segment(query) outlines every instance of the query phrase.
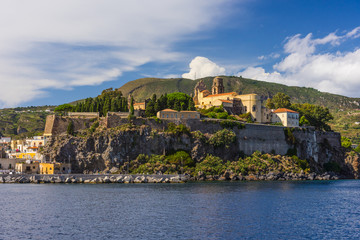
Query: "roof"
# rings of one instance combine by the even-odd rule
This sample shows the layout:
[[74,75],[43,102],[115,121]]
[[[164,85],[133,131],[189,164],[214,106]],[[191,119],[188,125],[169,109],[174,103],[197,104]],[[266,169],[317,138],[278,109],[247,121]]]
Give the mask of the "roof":
[[38,147],[29,147],[26,149],[38,149]]
[[275,109],[274,113],[280,113],[284,112],[297,113],[298,115],[298,112],[285,108],[280,108],[276,110]]
[[235,92],[232,92],[228,93],[224,93],[209,95],[205,97],[208,97],[221,96],[230,95],[238,94]]
[[201,91],[201,93],[204,92],[210,92],[208,90],[205,90]]
[[133,105],[144,105],[145,103],[146,102],[142,102],[138,103],[134,103]]
[[197,111],[180,111],[181,113],[185,112],[183,113],[197,113]]
[[227,100],[220,100],[221,102],[232,103],[233,103],[233,101]]
[[171,109],[162,109],[164,110],[160,110],[163,111],[174,112],[178,112],[178,111]]

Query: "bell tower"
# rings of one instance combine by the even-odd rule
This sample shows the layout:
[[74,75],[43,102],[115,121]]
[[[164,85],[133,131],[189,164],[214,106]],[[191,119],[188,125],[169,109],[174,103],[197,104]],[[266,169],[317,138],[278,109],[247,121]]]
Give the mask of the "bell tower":
[[223,79],[219,77],[215,77],[213,81],[212,90],[212,94],[217,94],[224,93],[224,90]]

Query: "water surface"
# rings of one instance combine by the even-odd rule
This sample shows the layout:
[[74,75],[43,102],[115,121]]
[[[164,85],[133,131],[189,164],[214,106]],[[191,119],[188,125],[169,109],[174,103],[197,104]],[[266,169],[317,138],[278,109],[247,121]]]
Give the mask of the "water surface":
[[240,239],[360,239],[360,181],[354,180],[336,181],[268,182],[195,183],[179,184],[101,184],[95,185],[83,184],[0,184],[1,208],[0,239]]

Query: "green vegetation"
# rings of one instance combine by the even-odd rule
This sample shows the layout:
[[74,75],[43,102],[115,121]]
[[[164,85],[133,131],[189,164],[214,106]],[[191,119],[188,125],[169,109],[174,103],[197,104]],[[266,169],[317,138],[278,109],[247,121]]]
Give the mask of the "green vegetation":
[[44,130],[46,117],[47,115],[52,114],[52,110],[54,110],[54,106],[42,106],[40,107],[21,107],[10,109],[0,109],[0,136],[8,136],[14,139],[20,139],[33,136],[42,135]]
[[290,98],[291,97],[281,92],[277,92],[279,93],[275,94],[273,98],[268,98],[266,103],[266,107],[270,109],[287,108],[289,108],[291,105]]
[[236,139],[236,134],[232,131],[227,129],[223,129],[223,130],[218,131],[209,138],[208,142],[209,144],[214,146],[215,147],[219,147],[224,146],[227,148],[228,148],[230,144],[234,143]]
[[242,129],[245,128],[245,124],[240,123],[240,122],[228,120],[224,120],[226,121],[221,121],[220,123],[221,127],[225,128],[234,129],[232,128],[237,127],[238,129]]
[[206,116],[210,118],[221,119],[225,119],[236,120],[236,118],[232,116],[231,116],[224,110],[222,106],[218,107],[214,107],[214,106],[208,109],[199,109],[199,111],[201,114]]
[[144,173],[145,174],[161,173],[168,174],[175,174],[185,172],[191,173],[194,171],[195,163],[187,152],[183,151],[178,151],[175,153],[167,156],[161,155],[153,155],[149,156],[142,154],[139,155],[136,160],[130,163],[130,173],[140,174]]
[[71,121],[70,121],[67,127],[67,134],[72,135],[74,135],[74,123]]
[[194,111],[195,110],[195,106],[192,98],[188,95],[184,93],[179,92],[175,92],[175,93],[166,94],[162,95],[158,100],[156,94],[153,94],[152,98],[148,101],[145,113],[146,116],[149,117],[155,116],[158,111],[165,109],[171,109],[179,111],[186,110],[190,111]]
[[[233,161],[225,161],[218,157],[210,155],[207,155],[202,161],[195,163],[188,153],[184,151],[178,151],[173,154],[165,156],[163,155],[153,155],[149,156],[142,154],[139,155],[136,160],[130,162],[129,172],[140,174],[164,173],[168,174],[183,173],[187,173],[195,176],[199,171],[207,175],[221,175],[230,170],[234,174],[240,174],[244,175],[261,173],[262,174],[266,174],[273,171],[294,172],[300,173],[302,170],[307,174],[310,170],[309,163],[305,160],[301,160],[295,156],[291,157],[267,154],[262,154],[258,151],[249,156]],[[127,165],[122,168],[125,169]]]
[[340,173],[341,169],[340,165],[336,162],[332,161],[329,162],[324,164],[324,166],[323,166],[326,171],[331,172]]
[[183,134],[185,134],[190,135],[190,131],[185,125],[181,124],[177,125],[174,123],[170,122],[169,124],[168,122],[167,132],[169,132],[177,136],[179,136]]
[[107,112],[111,111],[112,112],[117,112],[119,111],[124,112],[128,112],[128,105],[127,100],[118,89],[113,90],[113,87],[102,91],[101,95],[94,98],[86,98],[85,100],[76,102],[76,105],[64,104],[59,106],[55,108],[55,112],[99,112],[99,116],[106,116]]
[[352,146],[352,142],[346,137],[341,137],[341,146],[349,150],[353,149],[351,148]]
[[331,129],[330,125],[328,125],[328,122],[333,119],[333,117],[328,108],[310,104],[306,103],[302,104],[292,104],[290,108],[300,113],[300,119],[302,123],[307,125],[314,126],[317,130],[321,130],[330,131]]

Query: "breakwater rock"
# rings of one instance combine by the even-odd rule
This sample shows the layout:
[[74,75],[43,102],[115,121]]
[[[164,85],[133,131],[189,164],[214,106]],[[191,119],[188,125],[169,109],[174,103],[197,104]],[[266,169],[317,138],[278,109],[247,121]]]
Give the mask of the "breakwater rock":
[[270,172],[266,174],[253,174],[245,175],[239,174],[239,175],[226,172],[222,175],[206,175],[200,171],[196,176],[191,178],[190,180],[199,181],[286,181],[290,180],[294,181],[317,180],[336,180],[341,179],[346,177],[340,176],[332,172],[327,172],[320,174],[314,173],[316,172],[308,173],[301,172],[299,173],[292,173],[274,172]]
[[96,184],[119,183],[185,183],[189,181],[274,181],[297,180],[303,181],[306,180],[337,180],[343,178],[331,172],[329,173],[326,172],[322,174],[311,173],[307,174],[303,173],[277,173],[271,172],[267,174],[259,174],[255,175],[251,174],[245,176],[226,173],[219,176],[205,175],[199,171],[198,176],[192,177],[186,174],[176,175],[132,175],[122,174],[100,175],[73,174],[59,175],[32,175],[28,174],[18,175],[6,175],[0,176],[0,183],[61,183]]
[[81,174],[43,175],[26,175],[28,174],[19,175],[6,175],[0,176],[0,183],[87,183],[91,184],[102,183],[182,183],[186,182],[191,178],[187,175],[129,175],[125,174],[107,175],[91,175]]

